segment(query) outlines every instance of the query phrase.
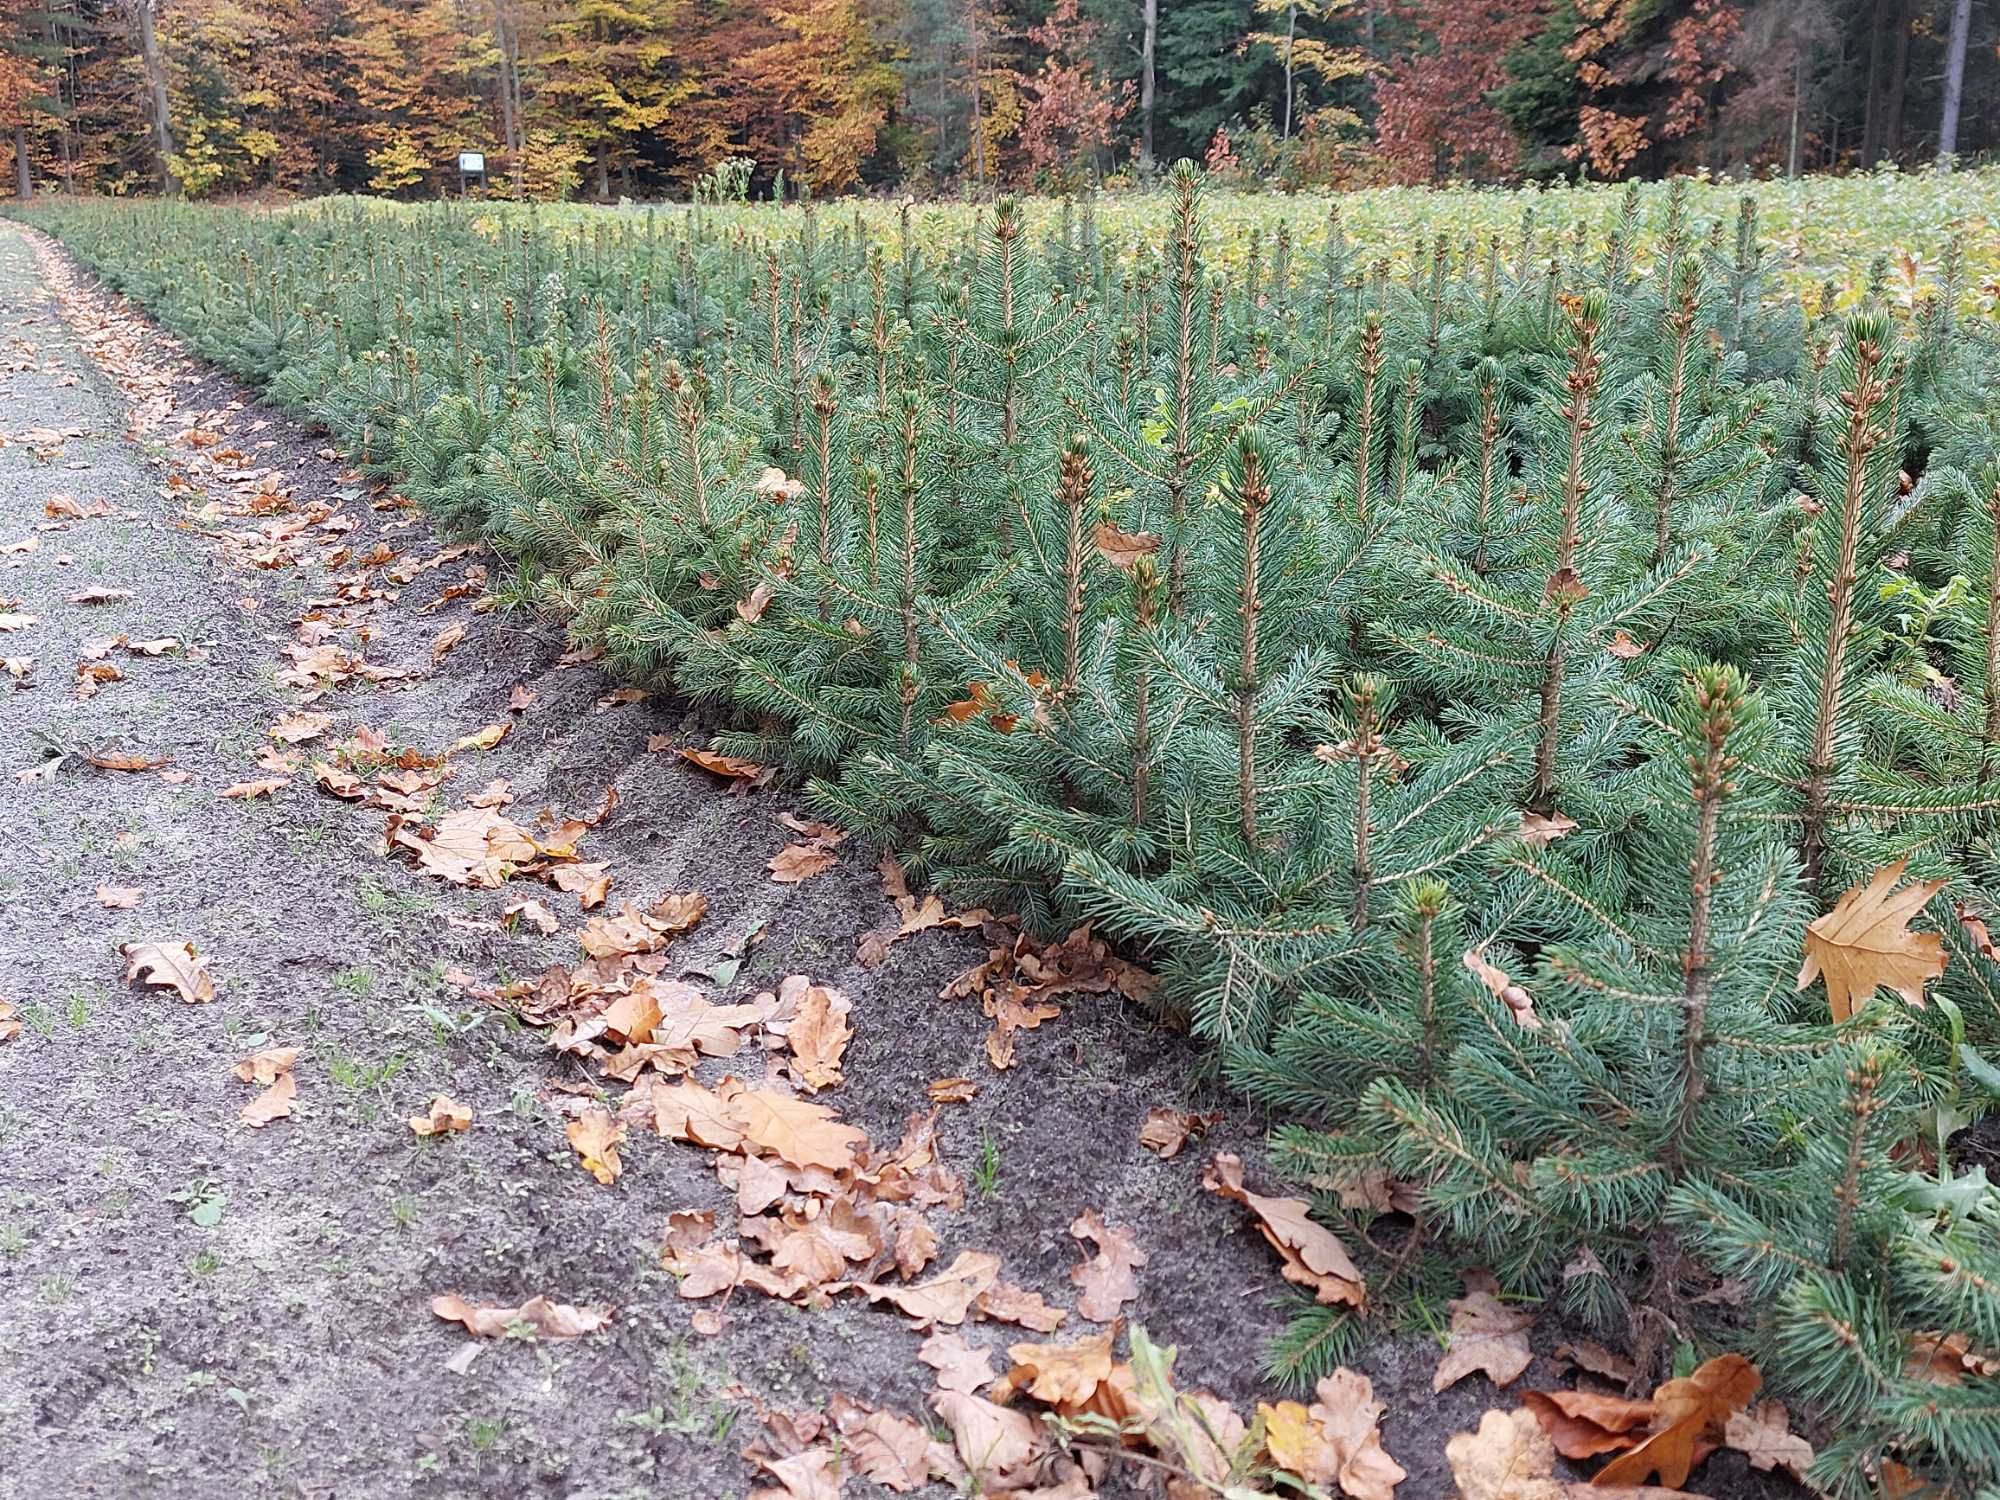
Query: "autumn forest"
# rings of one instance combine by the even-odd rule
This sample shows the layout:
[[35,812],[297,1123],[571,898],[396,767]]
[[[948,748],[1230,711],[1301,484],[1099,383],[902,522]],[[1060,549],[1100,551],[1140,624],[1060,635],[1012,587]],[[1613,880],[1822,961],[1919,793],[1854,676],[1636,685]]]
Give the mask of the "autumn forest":
[[350,191],[418,197],[459,190],[458,153],[482,152],[492,193],[534,198],[687,197],[699,184],[753,194],[1048,189],[1142,180],[1180,156],[1202,162],[1220,182],[1304,187],[1654,175],[1699,169],[1788,174],[1980,154],[2000,142],[2000,10],[1979,0],[980,0],[7,0],[0,7],[0,127],[13,135],[16,190],[213,195]]

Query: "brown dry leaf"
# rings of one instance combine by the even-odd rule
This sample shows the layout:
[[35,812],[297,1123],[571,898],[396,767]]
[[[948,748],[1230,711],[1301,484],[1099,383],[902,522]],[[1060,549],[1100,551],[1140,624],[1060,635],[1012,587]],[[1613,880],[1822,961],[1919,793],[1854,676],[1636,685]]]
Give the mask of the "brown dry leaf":
[[617,1147],[626,1136],[626,1127],[604,1109],[592,1107],[566,1125],[566,1135],[586,1170],[603,1185],[612,1185],[623,1170]]
[[467,622],[461,621],[445,628],[435,639],[432,647],[434,664],[441,663],[446,654],[463,640],[467,631]]
[[1575,830],[1579,825],[1572,819],[1559,813],[1542,814],[1533,812],[1522,812],[1517,836],[1529,847],[1542,848]]
[[1220,1153],[1213,1157],[1203,1178],[1204,1189],[1247,1206],[1255,1216],[1260,1231],[1282,1259],[1281,1275],[1291,1282],[1313,1291],[1319,1303],[1357,1307],[1365,1305],[1366,1283],[1336,1235],[1310,1218],[1308,1202],[1294,1198],[1269,1198],[1248,1191],[1243,1184],[1241,1159],[1232,1153]]
[[853,1283],[871,1302],[888,1301],[913,1319],[921,1330],[939,1323],[954,1325],[963,1323],[973,1303],[997,1279],[1000,1257],[986,1252],[962,1251],[947,1269],[924,1282],[907,1286]]
[[1129,1229],[1107,1224],[1095,1210],[1086,1209],[1071,1224],[1070,1233],[1076,1239],[1097,1244],[1099,1252],[1089,1261],[1072,1269],[1071,1280],[1080,1290],[1077,1313],[1093,1322],[1109,1322],[1117,1317],[1121,1306],[1139,1295],[1135,1269],[1147,1263],[1147,1256]]
[[1807,1482],[1807,1472],[1815,1458],[1814,1450],[1804,1438],[1789,1430],[1789,1414],[1780,1402],[1766,1402],[1728,1416],[1723,1429],[1723,1445],[1745,1454],[1753,1469],[1767,1472],[1780,1467],[1802,1483]]
[[798,842],[787,845],[769,861],[767,868],[776,883],[798,883],[833,868],[838,862],[837,856],[830,850],[814,844]]
[[217,794],[222,798],[236,800],[251,800],[270,797],[277,791],[289,785],[289,777],[273,777],[234,783]]
[[979,1085],[972,1080],[956,1076],[935,1079],[927,1087],[927,1096],[935,1103],[967,1103],[979,1092]]
[[1094,529],[1093,542],[1101,556],[1115,567],[1127,572],[1132,571],[1140,559],[1157,553],[1161,544],[1159,535],[1143,532],[1131,533],[1125,532],[1108,522],[1100,522]]
[[1393,1500],[1394,1487],[1408,1475],[1388,1454],[1381,1444],[1379,1421],[1387,1407],[1376,1400],[1368,1377],[1341,1367],[1318,1383],[1310,1415],[1333,1459],[1330,1477],[1351,1500]]
[[774,771],[751,761],[706,750],[682,747],[678,752],[680,757],[718,776],[750,786],[761,786],[773,778]]
[[26,629],[38,623],[40,617],[30,613],[12,612],[0,609],[0,632],[11,632]]
[[1198,1139],[1222,1119],[1219,1113],[1198,1114],[1179,1111],[1163,1106],[1149,1108],[1138,1136],[1140,1144],[1166,1160],[1176,1156],[1189,1141]]
[[931,1436],[925,1427],[893,1411],[871,1409],[838,1393],[828,1402],[828,1411],[843,1439],[844,1454],[856,1474],[898,1493],[908,1493],[924,1486],[931,1476]]
[[741,1131],[744,1142],[799,1168],[818,1166],[835,1172],[853,1167],[855,1147],[867,1144],[866,1132],[839,1122],[833,1110],[772,1090],[745,1090],[728,1099],[729,1116]]
[[450,753],[475,750],[484,751],[495,749],[507,736],[513,727],[513,721],[509,720],[490,724],[473,733],[454,741],[450,747]]
[[81,757],[89,764],[99,769],[121,772],[134,773],[160,770],[169,763],[163,758],[152,758],[135,752],[123,751],[89,751]]
[[0,1043],[5,1043],[18,1037],[22,1029],[22,1022],[18,1019],[15,1006],[10,1001],[0,1000]]
[[1682,1485],[1695,1464],[1721,1439],[1729,1417],[1745,1409],[1762,1382],[1756,1367],[1741,1355],[1725,1354],[1707,1361],[1687,1377],[1664,1382],[1654,1393],[1655,1431],[1644,1444],[1612,1460],[1593,1479],[1597,1486],[1641,1483],[1655,1476],[1668,1486]]
[[127,961],[126,983],[140,981],[150,986],[174,989],[187,1003],[204,1003],[214,999],[215,989],[204,958],[198,955],[193,943],[185,941],[127,944],[119,950]]
[[1007,1348],[1013,1367],[993,1386],[992,1399],[1004,1405],[1024,1390],[1030,1397],[1069,1416],[1087,1407],[1100,1385],[1111,1377],[1113,1367],[1112,1344],[1115,1330],[1107,1329],[1100,1334],[1069,1343],[1016,1343]]
[[423,1137],[469,1132],[474,1114],[469,1107],[459,1104],[447,1095],[439,1094],[432,1099],[426,1114],[409,1117],[409,1126],[416,1135]]
[[518,867],[536,860],[540,851],[523,829],[491,808],[469,808],[448,812],[437,820],[433,836],[426,838],[411,823],[396,824],[390,842],[415,851],[421,868],[450,882],[473,887],[498,889]]
[[1645,1437],[1655,1414],[1653,1402],[1585,1391],[1522,1392],[1521,1400],[1541,1424],[1559,1454],[1574,1461],[1635,1448]]
[[96,896],[101,905],[108,909],[131,909],[136,907],[142,895],[142,889],[112,885],[99,885],[96,891]]
[[952,1434],[954,1447],[974,1482],[973,1494],[1020,1487],[1006,1482],[1007,1476],[1025,1467],[1047,1447],[1041,1424],[1024,1413],[998,1405],[973,1394],[953,1391],[938,1391],[931,1399],[932,1406]]
[[1498,1296],[1498,1286],[1489,1273],[1477,1270],[1465,1274],[1466,1296],[1448,1303],[1451,1315],[1449,1343],[1433,1377],[1433,1390],[1438,1393],[1475,1371],[1482,1371],[1498,1386],[1504,1387],[1522,1374],[1533,1359],[1527,1332],[1536,1319],[1533,1310],[1508,1307]]
[[1627,632],[1621,629],[1615,632],[1613,639],[1606,647],[1607,652],[1617,658],[1624,660],[1634,659],[1643,654],[1646,648],[1632,639]]
[[919,1360],[938,1371],[939,1390],[970,1393],[990,1384],[996,1378],[990,1362],[990,1351],[968,1346],[960,1333],[934,1330],[917,1352]]
[[538,900],[530,898],[513,902],[503,908],[502,919],[531,925],[545,935],[554,935],[560,928],[559,920]]
[[260,1128],[276,1120],[290,1116],[296,1099],[296,1081],[288,1070],[281,1074],[266,1088],[240,1110],[240,1120],[251,1128]]
[[299,744],[321,736],[332,726],[332,716],[321,713],[295,712],[282,716],[267,729],[267,736],[284,744]]
[[238,1061],[231,1071],[239,1080],[267,1087],[292,1069],[299,1055],[297,1047],[266,1048]]
[[1557,1481],[1552,1477],[1556,1455],[1549,1439],[1530,1412],[1490,1410],[1483,1415],[1476,1433],[1458,1433],[1448,1440],[1445,1451],[1461,1500],[1563,1500],[1583,1490]]
[[798,998],[796,1012],[785,1034],[794,1059],[793,1073],[810,1094],[843,1082],[841,1061],[852,1034],[848,1021],[852,1004],[842,992],[822,985],[807,984]]
[[98,606],[127,601],[134,597],[133,590],[107,587],[91,587],[68,596],[68,603],[84,606]]
[[524,684],[516,684],[510,692],[508,707],[510,712],[523,712],[536,701],[538,694]]
[[1556,1451],[1531,1412],[1524,1409],[1512,1411],[1489,1410],[1483,1416],[1477,1433],[1458,1433],[1446,1443],[1446,1453],[1461,1500],[1700,1500],[1681,1490],[1648,1486],[1601,1486],[1589,1483],[1569,1483],[1553,1478]]
[[518,1306],[475,1305],[452,1293],[433,1298],[431,1311],[441,1319],[461,1323],[473,1336],[488,1338],[503,1337],[517,1328],[527,1328],[542,1338],[571,1339],[602,1330],[610,1325],[614,1309],[607,1307],[574,1306],[550,1301],[539,1295]]
[[730,1104],[692,1079],[671,1085],[655,1080],[648,1096],[655,1129],[660,1135],[716,1150],[735,1150],[745,1143],[742,1128],[731,1116]]
[[577,863],[559,864],[548,872],[547,878],[558,889],[577,896],[580,910],[588,910],[601,906],[607,898],[613,877],[605,863]]
[[75,666],[76,686],[75,690],[77,698],[86,700],[95,696],[103,685],[123,680],[125,674],[115,665],[106,661],[82,661]]
[[1463,966],[1477,976],[1488,992],[1508,1007],[1516,1023],[1525,1029],[1540,1029],[1541,1023],[1535,1011],[1532,996],[1506,972],[1485,960],[1483,947],[1466,950],[1462,957]]
[[1831,911],[1810,924],[1805,935],[1805,958],[1794,988],[1802,991],[1817,978],[1823,978],[1833,1021],[1844,1022],[1872,999],[1878,988],[1888,987],[1913,1006],[1923,1008],[1925,983],[1943,973],[1948,958],[1937,933],[1910,933],[1907,924],[1943,886],[1943,880],[1916,883],[1899,892],[1893,890],[1904,874],[1905,860],[1877,869],[1866,887],[1849,887]]
[[1577,1366],[1593,1374],[1622,1384],[1635,1381],[1637,1377],[1637,1368],[1632,1360],[1592,1341],[1580,1339],[1558,1345],[1553,1352],[1553,1359],[1571,1361]]
[[1068,1310],[1049,1305],[1038,1291],[1020,1287],[1004,1281],[998,1281],[979,1295],[974,1308],[980,1318],[1011,1323],[1040,1332],[1052,1332],[1067,1320]]

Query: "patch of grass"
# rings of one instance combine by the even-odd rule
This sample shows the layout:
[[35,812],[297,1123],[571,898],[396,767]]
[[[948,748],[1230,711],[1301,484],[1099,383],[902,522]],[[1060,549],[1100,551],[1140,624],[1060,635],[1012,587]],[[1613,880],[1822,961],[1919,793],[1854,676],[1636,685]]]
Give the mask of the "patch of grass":
[[357,898],[364,912],[371,917],[387,922],[402,916],[426,913],[433,907],[429,896],[419,893],[393,890],[371,875],[362,875],[356,883]]
[[25,1253],[28,1242],[28,1235],[19,1225],[11,1224],[0,1225],[0,1256],[17,1257]]
[[988,1131],[982,1135],[979,1157],[974,1165],[972,1176],[973,1187],[981,1198],[991,1198],[997,1194],[1001,1171],[1001,1155],[999,1141]]
[[70,993],[65,1009],[66,1018],[72,1028],[81,1029],[88,1024],[90,1012],[90,996],[86,991],[78,990]]
[[366,1000],[372,998],[376,991],[377,977],[374,971],[366,966],[353,966],[334,973],[331,982],[336,989],[356,1000]]
[[52,1304],[59,1304],[68,1300],[75,1290],[78,1279],[73,1272],[60,1272],[44,1277],[38,1285],[38,1291],[43,1301]]
[[53,1038],[55,1029],[54,1017],[48,1007],[37,1002],[23,1007],[20,1012],[20,1019],[33,1031],[45,1040]]
[[221,1269],[223,1262],[219,1254],[212,1249],[204,1248],[195,1255],[190,1262],[190,1271],[194,1276],[203,1277],[210,1275]]
[[506,1432],[507,1418],[503,1415],[486,1417],[466,1417],[463,1426],[463,1435],[468,1445],[476,1455],[484,1455],[496,1447]]

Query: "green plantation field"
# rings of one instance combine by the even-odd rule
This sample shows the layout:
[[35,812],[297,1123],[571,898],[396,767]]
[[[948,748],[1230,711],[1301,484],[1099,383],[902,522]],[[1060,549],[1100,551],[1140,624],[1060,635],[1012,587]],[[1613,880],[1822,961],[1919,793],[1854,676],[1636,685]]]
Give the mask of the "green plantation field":
[[[1907,309],[1936,288],[1945,243],[1954,232],[1965,239],[1965,309],[1990,313],[2000,304],[2000,167],[1946,173],[1931,171],[1745,182],[1699,178],[1680,179],[1692,215],[1709,231],[1732,237],[1743,198],[1755,201],[1759,240],[1786,287],[1814,296],[1830,283],[1844,307],[1860,294],[1878,261],[1884,296]],[[1629,211],[1637,214],[1636,270],[1645,275],[1657,269],[1656,238],[1670,186],[1657,182],[1624,185],[1587,182],[1536,188],[1379,188],[1336,195],[1210,192],[1205,203],[1211,265],[1239,272],[1257,245],[1267,267],[1283,233],[1296,257],[1317,257],[1335,221],[1364,266],[1383,259],[1400,274],[1442,234],[1459,254],[1482,255],[1497,238],[1503,262],[1517,263],[1525,224],[1540,252],[1552,234],[1565,255],[1596,252]],[[1034,237],[1057,235],[1064,214],[1092,213],[1122,262],[1163,244],[1170,227],[1171,205],[1165,194],[1130,192],[1097,196],[1088,208],[1042,197],[1022,201],[1023,219]],[[949,251],[969,232],[979,210],[968,203],[907,202],[914,239],[931,255]],[[860,222],[869,238],[887,243],[898,235],[905,203],[871,198],[823,205],[826,224]],[[787,210],[767,204],[716,204],[704,210],[711,221],[756,236],[783,235]],[[562,205],[533,209],[535,222],[574,235],[645,210]],[[526,210],[496,205],[491,222],[510,225]]]
[[2000,1382],[1974,1368],[1935,1379],[1925,1340],[2000,1351],[2000,1201],[1960,1131],[2000,1102],[2000,973],[1990,945],[2000,795],[1998,173],[1296,198],[1211,193],[1187,166],[1161,192],[1074,204],[556,209],[324,200],[273,212],[163,204],[56,203],[31,218],[199,351],[326,428],[356,461],[504,560],[503,602],[556,619],[628,678],[708,706],[718,750],[804,783],[821,817],[901,855],[910,883],[1058,937],[1086,921],[1157,978],[1144,1000],[1201,1041],[1209,1074],[1271,1115],[1273,1160],[1355,1253],[1354,1278],[1318,1273],[1269,1365],[1298,1385],[1321,1377],[1386,1321],[1422,1322],[1470,1264],[1663,1374],[1736,1349],[1823,1434],[1815,1476],[1831,1494],[1872,1495],[1885,1459],[1966,1493],[2000,1482]]

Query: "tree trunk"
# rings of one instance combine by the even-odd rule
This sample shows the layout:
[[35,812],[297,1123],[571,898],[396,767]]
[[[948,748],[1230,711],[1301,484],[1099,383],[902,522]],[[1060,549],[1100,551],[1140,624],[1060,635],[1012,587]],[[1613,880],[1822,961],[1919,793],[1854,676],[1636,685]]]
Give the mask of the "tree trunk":
[[969,19],[971,111],[971,142],[976,178],[981,199],[985,197],[986,179],[985,142],[983,129],[980,19],[977,13],[978,0],[974,0]]
[[1787,164],[1787,178],[1795,180],[1801,173],[1801,145],[1805,64],[1806,55],[1804,46],[1800,44],[1795,51],[1793,74],[1793,97],[1791,110]]
[[169,160],[174,153],[166,72],[155,28],[155,0],[131,0],[139,38],[141,56],[155,128],[155,141],[160,188],[163,195],[175,195],[177,185],[170,169]]
[[18,123],[13,127],[13,137],[17,196],[23,203],[33,198],[33,178],[29,160],[25,125]]
[[1284,62],[1284,74],[1285,96],[1282,117],[1281,140],[1289,140],[1292,119],[1294,80],[1294,54],[1296,30],[1297,6],[1294,2],[1287,9],[1287,29]]
[[1141,53],[1140,97],[1139,101],[1141,132],[1139,167],[1142,176],[1151,177],[1156,167],[1154,148],[1154,123],[1156,90],[1155,63],[1158,23],[1158,0],[1143,0],[1143,25]]
[[595,152],[596,187],[597,196],[600,201],[607,201],[610,196],[608,150],[607,144],[601,140],[596,143]]
[[1888,81],[1883,138],[1883,151],[1890,159],[1900,161],[1903,145],[1903,119],[1911,34],[1911,20],[1907,0],[1895,6],[1895,47],[1892,66]]
[[1950,166],[1949,158],[1956,154],[1971,11],[1971,0],[1955,0],[1947,49],[1942,109],[1937,153],[1945,166]]
[[1874,0],[1870,18],[1868,67],[1866,76],[1863,129],[1860,159],[1862,167],[1873,167],[1881,152],[1883,110],[1882,105],[1885,36],[1891,16],[1897,5],[1897,0]]

